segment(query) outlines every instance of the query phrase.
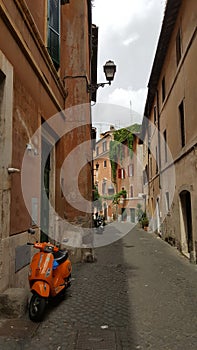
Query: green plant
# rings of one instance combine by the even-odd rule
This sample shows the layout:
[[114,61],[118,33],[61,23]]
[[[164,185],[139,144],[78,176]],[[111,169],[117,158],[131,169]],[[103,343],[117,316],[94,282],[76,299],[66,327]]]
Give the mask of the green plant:
[[142,206],[139,202],[137,205],[137,212],[136,213],[138,222],[141,223],[141,221],[143,214]]
[[113,202],[114,204],[118,204],[119,202],[119,200],[121,196],[125,198],[127,197],[127,191],[125,190],[121,190],[121,191],[115,194],[114,197]]
[[147,227],[148,227],[149,223],[149,221],[147,217],[143,217],[145,218],[142,218],[141,223],[142,224],[142,228]]
[[143,212],[142,215],[140,222],[142,226],[142,228],[147,227],[148,227],[149,223],[148,216],[147,218],[146,212]]
[[127,191],[123,189],[124,190],[122,190],[119,192],[113,195],[108,195],[110,196],[104,195],[100,198],[106,199],[104,200],[109,200],[113,201],[113,204],[118,204],[119,200],[121,196],[125,198],[127,197]]
[[117,165],[118,160],[122,161],[123,157],[123,148],[122,143],[127,140],[127,146],[129,150],[130,156],[131,157],[132,157],[133,151],[133,134],[140,131],[141,125],[137,124],[135,124],[129,127],[125,128],[124,128],[114,131],[113,136],[114,134],[114,140],[110,142],[109,158],[110,158],[112,173],[112,178],[115,183],[116,179],[116,175]]

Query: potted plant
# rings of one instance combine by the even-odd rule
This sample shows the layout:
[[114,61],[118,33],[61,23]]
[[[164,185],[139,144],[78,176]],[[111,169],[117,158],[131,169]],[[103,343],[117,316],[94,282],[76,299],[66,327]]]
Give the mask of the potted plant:
[[148,217],[147,217],[146,213],[143,213],[141,220],[142,228],[147,231],[149,223]]

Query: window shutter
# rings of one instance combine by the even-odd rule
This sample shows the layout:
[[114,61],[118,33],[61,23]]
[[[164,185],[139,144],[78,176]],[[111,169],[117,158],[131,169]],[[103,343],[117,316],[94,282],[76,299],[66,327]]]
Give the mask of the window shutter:
[[118,169],[118,178],[121,178],[121,169]]
[[134,176],[134,164],[132,164],[132,176]]
[[131,185],[130,190],[130,197],[133,198],[133,185]]
[[60,0],[48,0],[48,50],[56,68],[57,69],[59,68],[60,60]]

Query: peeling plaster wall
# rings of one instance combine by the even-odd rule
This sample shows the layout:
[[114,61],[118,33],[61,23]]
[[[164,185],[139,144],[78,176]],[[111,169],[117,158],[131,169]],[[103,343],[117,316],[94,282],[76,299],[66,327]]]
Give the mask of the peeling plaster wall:
[[[64,136],[53,150],[51,156],[50,185],[50,197],[51,203],[60,214],[67,217],[80,225],[83,224],[87,226],[91,224],[91,214],[82,213],[69,206],[61,196],[60,181],[60,168],[67,154],[79,144],[91,138],[91,124],[90,97],[87,91],[86,80],[74,81],[65,82],[64,77],[67,73],[73,75],[78,73],[87,75],[88,82],[90,78],[90,61],[88,4],[86,0],[81,1],[75,0],[61,7],[61,63],[58,72],[55,68],[46,48],[47,36],[47,14],[46,1],[8,1],[2,0],[0,6],[0,25],[1,29],[0,44],[1,49],[0,56],[1,97],[0,136],[1,165],[0,170],[0,264],[1,290],[11,287],[18,286],[22,287],[27,285],[27,266],[15,272],[16,248],[25,245],[28,239],[27,230],[33,223],[24,203],[21,187],[21,173],[16,173],[8,175],[7,168],[11,166],[21,169],[22,160],[27,144],[34,133],[41,124],[43,120],[47,120],[60,111],[64,111],[66,102],[66,108],[79,104],[87,104],[85,112],[85,125]],[[92,191],[91,168],[88,162],[79,175],[79,182],[82,195],[90,201],[92,198]],[[29,160],[30,179],[38,175],[40,168],[35,168],[35,162],[33,156]],[[49,232],[60,229],[56,220],[49,212]],[[87,145],[87,160],[91,159],[91,149]],[[40,184],[38,181],[38,191],[34,196],[39,198]],[[65,173],[65,187],[67,182]],[[64,118],[61,123],[66,123]],[[66,91],[68,95],[66,100]]]

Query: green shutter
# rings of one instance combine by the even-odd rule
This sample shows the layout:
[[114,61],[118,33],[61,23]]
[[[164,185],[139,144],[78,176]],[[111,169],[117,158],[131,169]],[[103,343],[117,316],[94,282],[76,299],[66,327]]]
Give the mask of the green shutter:
[[60,0],[48,0],[48,50],[56,68],[57,69],[59,68],[60,62]]

